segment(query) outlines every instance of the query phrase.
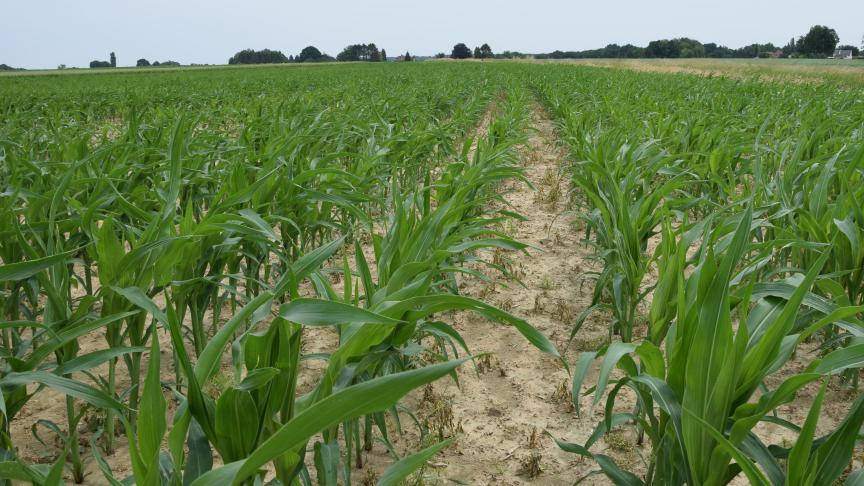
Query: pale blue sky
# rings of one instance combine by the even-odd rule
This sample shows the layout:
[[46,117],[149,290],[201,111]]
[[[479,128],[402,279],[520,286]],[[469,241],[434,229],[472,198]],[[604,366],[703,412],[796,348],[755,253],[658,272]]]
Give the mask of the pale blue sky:
[[210,0],[0,0],[0,63],[27,68],[53,68],[62,63],[71,66],[86,66],[91,59],[107,59],[109,51],[116,51],[119,66],[133,65],[138,58],[196,63],[224,64],[233,53],[245,47],[275,49],[294,55],[309,43],[334,56],[347,44],[373,42],[393,56],[406,51],[421,55],[449,52],[455,42],[464,42],[472,47],[488,41],[494,51],[513,50],[536,52],[598,48],[610,43],[645,45],[649,40],[685,36],[735,47],[755,42],[786,43],[790,37],[803,34],[813,24],[824,24],[836,29],[842,42],[860,46],[864,32],[864,1],[818,3],[795,0],[729,0],[722,2],[674,0],[637,1],[491,0],[441,0],[422,2],[387,0],[346,1]]

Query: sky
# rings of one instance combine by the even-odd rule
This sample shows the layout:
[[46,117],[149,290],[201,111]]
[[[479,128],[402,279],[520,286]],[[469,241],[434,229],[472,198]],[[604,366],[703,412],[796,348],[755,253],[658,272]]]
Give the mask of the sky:
[[135,65],[137,59],[192,63],[223,64],[238,50],[269,48],[296,55],[304,46],[313,45],[333,56],[349,44],[374,42],[393,56],[409,51],[416,56],[450,51],[456,42],[465,42],[470,48],[488,42],[495,52],[510,50],[531,53],[599,48],[611,43],[645,45],[653,39],[684,37],[736,47],[758,42],[782,45],[819,23],[836,29],[842,44],[861,45],[864,32],[864,1],[818,4],[796,0],[727,0],[722,2],[697,0],[612,1],[554,0],[441,0],[421,2],[406,0],[322,0],[301,2],[282,0],[0,0],[0,17],[4,18],[0,32],[0,63],[22,68],[54,68],[61,64],[84,67],[93,59],[107,60],[111,51],[116,52],[119,66]]

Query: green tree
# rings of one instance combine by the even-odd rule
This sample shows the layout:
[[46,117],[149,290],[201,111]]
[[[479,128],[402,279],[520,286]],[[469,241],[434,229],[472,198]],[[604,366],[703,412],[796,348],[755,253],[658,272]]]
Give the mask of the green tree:
[[287,57],[280,51],[276,51],[268,49],[264,49],[260,51],[256,51],[252,49],[245,49],[240,51],[229,59],[228,64],[263,64],[284,63],[289,61]]
[[686,38],[677,39],[679,46],[679,56],[682,58],[690,58],[703,57],[705,52],[704,46],[697,40]]
[[380,61],[382,57],[382,54],[374,43],[368,44],[356,44],[347,46],[337,55],[336,60],[342,62],[373,61]]
[[847,50],[852,51],[852,55],[857,57],[860,53],[860,51],[858,47],[851,45],[841,45],[836,47],[839,50]]
[[409,62],[413,61],[412,56],[411,58],[410,52],[406,51],[406,52],[403,59],[405,62]]
[[386,50],[382,48],[380,52],[380,61],[384,62],[388,61],[387,60]]
[[472,57],[472,53],[470,49],[463,43],[459,43],[454,46],[451,54],[451,58],[456,59],[467,59]]
[[665,39],[650,41],[645,51],[646,57],[653,58],[676,58],[680,57],[680,42],[676,39],[671,40]]
[[330,57],[322,53],[320,50],[313,46],[307,46],[301,51],[299,55],[295,58],[296,62],[320,62]]
[[795,53],[796,51],[796,41],[794,37],[790,39],[790,40],[783,48],[783,55],[787,57]]
[[834,29],[821,25],[812,26],[808,33],[800,39],[797,45],[797,52],[812,57],[817,57],[828,56],[832,54],[839,41],[839,37]]
[[116,57],[114,52],[111,52],[110,55],[110,67],[116,67]]
[[492,50],[488,43],[484,43],[479,49],[480,53],[480,57],[485,59],[494,57],[493,51]]
[[136,67],[146,67],[151,65],[149,61],[147,59],[143,58],[140,59],[136,61]]

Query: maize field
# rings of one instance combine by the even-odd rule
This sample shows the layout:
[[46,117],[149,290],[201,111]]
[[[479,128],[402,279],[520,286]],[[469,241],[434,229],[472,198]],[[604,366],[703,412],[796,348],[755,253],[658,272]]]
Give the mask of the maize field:
[[434,484],[799,485],[864,484],[862,370],[864,356],[864,90],[842,81],[657,73],[567,64],[502,62],[426,62],[238,68],[0,77],[0,480],[5,484],[269,485]]

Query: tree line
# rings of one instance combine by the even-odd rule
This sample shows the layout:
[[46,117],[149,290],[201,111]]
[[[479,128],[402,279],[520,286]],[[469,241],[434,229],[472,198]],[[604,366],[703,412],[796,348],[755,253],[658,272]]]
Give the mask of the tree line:
[[269,64],[292,63],[327,62],[337,61],[342,62],[381,62],[387,60],[386,50],[377,48],[376,43],[355,44],[345,47],[335,58],[321,51],[316,46],[306,46],[299,54],[286,56],[282,51],[266,49],[261,50],[247,49],[238,52],[229,59],[228,64]]
[[182,65],[178,62],[170,60],[159,62],[161,61],[153,61],[152,63],[145,58],[141,58],[136,61],[136,67],[173,67]]
[[92,68],[113,68],[117,65],[115,53],[111,52],[109,57],[109,61],[94,60],[90,62],[89,67]]
[[835,30],[826,26],[815,25],[806,34],[797,38],[793,38],[784,46],[777,46],[772,43],[761,44],[757,43],[734,49],[714,43],[704,43],[688,38],[664,39],[652,41],[645,47],[628,44],[624,45],[610,44],[603,48],[583,51],[563,51],[557,50],[550,53],[535,55],[536,59],[614,58],[735,58],[778,57],[823,58],[832,55],[836,49],[852,50],[854,56],[860,55],[860,51],[857,47],[849,45],[838,46],[839,38]]
[[[495,56],[491,48],[488,43],[485,43],[481,46],[475,47],[473,51],[464,43],[456,43],[453,48],[450,55],[450,58],[455,59],[470,59],[468,58],[483,59],[494,58]],[[439,53],[435,58],[443,58],[447,56],[443,53]]]
[[[764,44],[755,43],[735,49],[713,43],[704,43],[687,37],[653,40],[644,47],[628,44],[622,45],[610,44],[602,48],[579,51],[556,51],[532,55],[538,59],[619,58],[737,58],[782,57],[819,58],[831,56],[836,49],[851,51],[853,56],[860,56],[864,43],[862,38],[862,48],[850,45],[839,45],[839,37],[834,29],[823,25],[815,25],[805,34],[791,40],[782,47],[769,42]],[[228,65],[243,64],[264,64],[326,62],[330,61],[349,62],[381,62],[389,60],[385,50],[374,43],[347,45],[335,58],[310,45],[301,50],[297,55],[286,56],[282,51],[267,49],[258,50],[244,49],[234,54],[228,61]],[[487,42],[471,49],[464,43],[456,43],[449,56],[441,51],[435,58],[470,59],[500,59],[523,58],[531,56],[517,51],[505,51],[495,54]],[[136,63],[137,67],[181,66],[177,61],[149,61],[141,57]],[[94,60],[89,63],[89,68],[113,68],[117,66],[116,54],[111,51],[108,61]],[[412,61],[416,58],[408,52],[394,59],[400,61]],[[0,70],[13,70],[10,66],[0,63]],[[62,64],[59,69],[66,68]]]
[[[329,62],[335,61],[340,62],[384,62],[389,59],[384,48],[380,48],[374,43],[366,44],[353,44],[345,47],[335,58],[321,51],[314,46],[307,46],[297,55],[285,55],[282,51],[266,49],[261,50],[245,49],[236,53],[229,59],[228,64],[232,65],[241,64],[271,64],[294,63]],[[416,58],[406,51],[404,55],[397,56],[394,60],[403,61],[412,61]]]

